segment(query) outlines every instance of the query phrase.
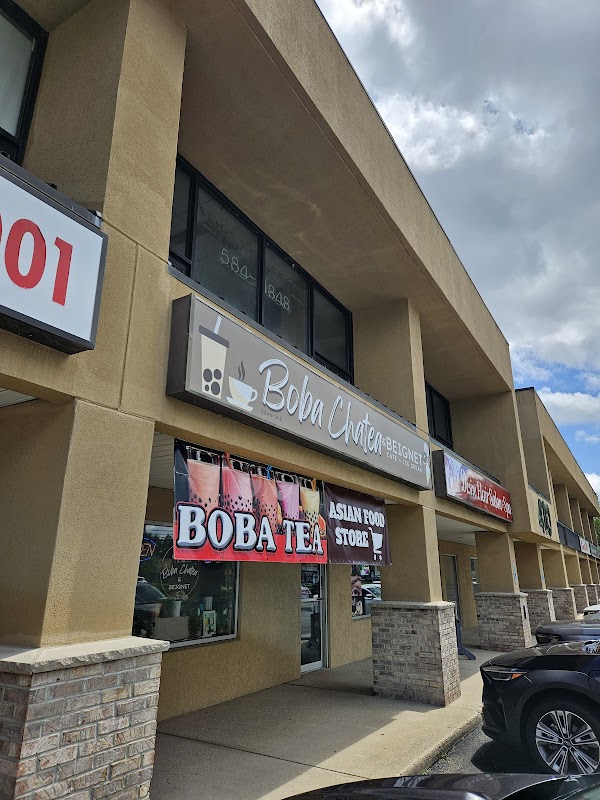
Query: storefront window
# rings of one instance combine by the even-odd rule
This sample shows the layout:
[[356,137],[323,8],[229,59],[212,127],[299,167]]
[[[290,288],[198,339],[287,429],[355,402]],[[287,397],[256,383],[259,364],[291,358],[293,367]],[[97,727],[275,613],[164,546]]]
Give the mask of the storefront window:
[[349,382],[353,381],[352,338],[352,320],[350,312],[325,292],[316,281],[263,233],[224,196],[183,159],[179,159],[176,171],[173,204],[170,251],[172,266],[187,277],[193,286],[226,303]]
[[351,600],[352,614],[353,618],[370,616],[372,604],[381,601],[381,581],[379,569],[371,565],[352,565],[351,584]]
[[174,561],[173,556],[173,526],[147,524],[144,529],[136,591],[132,633],[136,636],[167,640],[173,643],[200,642],[235,637],[237,632],[238,581],[238,564],[230,562],[202,562]]
[[7,4],[0,0],[0,152],[16,160],[21,159],[30,122],[32,110],[38,83],[47,35],[29,16],[13,4]]

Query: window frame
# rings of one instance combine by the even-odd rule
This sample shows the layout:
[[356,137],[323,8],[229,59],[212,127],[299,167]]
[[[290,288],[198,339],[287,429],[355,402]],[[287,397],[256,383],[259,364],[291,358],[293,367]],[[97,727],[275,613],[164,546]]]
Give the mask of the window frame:
[[9,154],[9,158],[21,166],[23,160],[41,77],[48,38],[48,33],[29,15],[12,0],[0,0],[0,13],[16,28],[26,35],[33,38],[33,44],[32,55],[24,90],[16,135],[11,134],[0,126],[0,153],[6,147]]
[[[240,597],[240,562],[230,562],[235,564],[236,569],[235,588],[235,621],[233,633],[224,635],[200,638],[174,642],[170,642],[169,650],[186,647],[203,645],[237,639],[239,638],[239,619]],[[146,535],[148,527],[152,526],[173,529],[173,523],[145,520],[143,527],[142,539]],[[148,639],[149,643],[154,639]]]
[[[450,403],[447,398],[426,381],[425,383],[427,412],[428,416],[429,433],[432,438],[444,446],[453,450],[454,446],[453,444],[452,421],[451,416]],[[449,433],[449,440],[440,435],[436,428],[435,421],[433,401],[434,396],[441,401],[445,409],[446,423],[447,429]]]
[[[187,174],[190,180],[190,190],[185,248],[186,256],[182,256],[174,250],[169,249],[169,258],[174,271],[185,275],[187,285],[220,305],[223,305],[239,318],[250,322],[261,330],[266,336],[309,359],[350,384],[354,384],[353,314],[292,258],[278,244],[256,225],[203,175],[179,154],[175,165]],[[256,296],[257,308],[257,319],[251,318],[190,277],[195,253],[195,224],[198,194],[197,186],[200,186],[217,200],[230,213],[257,235],[258,239]],[[305,278],[308,284],[307,324],[308,330],[308,352],[299,349],[272,331],[264,325],[263,292],[265,273],[266,248],[269,248],[292,268]],[[346,322],[348,369],[339,366],[314,350],[314,297],[316,289],[320,291],[326,298],[342,312]]]

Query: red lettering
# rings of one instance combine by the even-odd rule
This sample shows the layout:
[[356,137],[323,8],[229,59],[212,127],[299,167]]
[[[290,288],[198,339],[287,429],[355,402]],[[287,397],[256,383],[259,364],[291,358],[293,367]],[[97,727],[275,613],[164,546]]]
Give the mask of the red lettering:
[[55,241],[55,245],[59,250],[59,256],[52,300],[56,303],[64,306],[66,301],[66,296],[70,270],[73,247],[67,242],[57,237]]
[[[43,236],[38,226],[29,220],[20,219],[13,224],[7,239],[5,251],[5,263],[7,274],[14,284],[21,288],[30,289],[38,285],[44,273],[46,261],[46,244]],[[22,242],[27,233],[33,237],[33,252],[29,269],[24,275],[19,269],[19,261]]]

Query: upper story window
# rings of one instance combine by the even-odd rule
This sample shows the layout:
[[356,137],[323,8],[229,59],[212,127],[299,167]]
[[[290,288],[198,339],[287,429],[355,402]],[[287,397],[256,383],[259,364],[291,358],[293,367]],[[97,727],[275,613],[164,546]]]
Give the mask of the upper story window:
[[22,161],[40,77],[47,36],[44,30],[30,17],[11,0],[0,0],[0,153],[20,163]]
[[221,300],[348,381],[352,382],[352,321],[350,313],[195,170],[180,159],[176,172],[170,247],[173,266],[184,274],[203,291]]
[[453,444],[450,409],[450,405],[448,400],[430,385],[426,382],[426,396],[429,428],[429,432],[431,436],[442,444],[452,449]]

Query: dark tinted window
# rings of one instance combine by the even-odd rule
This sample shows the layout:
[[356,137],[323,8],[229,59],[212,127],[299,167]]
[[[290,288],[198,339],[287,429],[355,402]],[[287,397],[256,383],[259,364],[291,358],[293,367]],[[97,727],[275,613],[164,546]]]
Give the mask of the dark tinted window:
[[263,296],[263,314],[262,321],[265,327],[302,351],[308,353],[308,309],[309,287],[307,277],[270,247],[267,246],[265,254]]
[[0,152],[14,160],[21,162],[25,146],[40,76],[47,35],[35,21],[14,4],[0,2]]
[[450,409],[450,405],[447,399],[428,384],[426,384],[426,393],[428,417],[429,429],[430,435],[438,441],[452,449],[453,446]]
[[312,357],[345,380],[352,381],[352,321],[350,312],[331,297],[303,270],[184,160],[178,160],[174,191],[170,249],[173,266],[183,273],[197,285],[260,324],[286,342]]
[[190,277],[216,295],[254,320],[257,320],[257,283],[258,235],[247,226],[201,186],[197,186],[197,207],[194,249]]
[[314,298],[314,347],[316,356],[343,370],[347,370],[349,353],[348,328],[346,322],[347,317],[338,305],[333,302],[319,289],[315,289]]

